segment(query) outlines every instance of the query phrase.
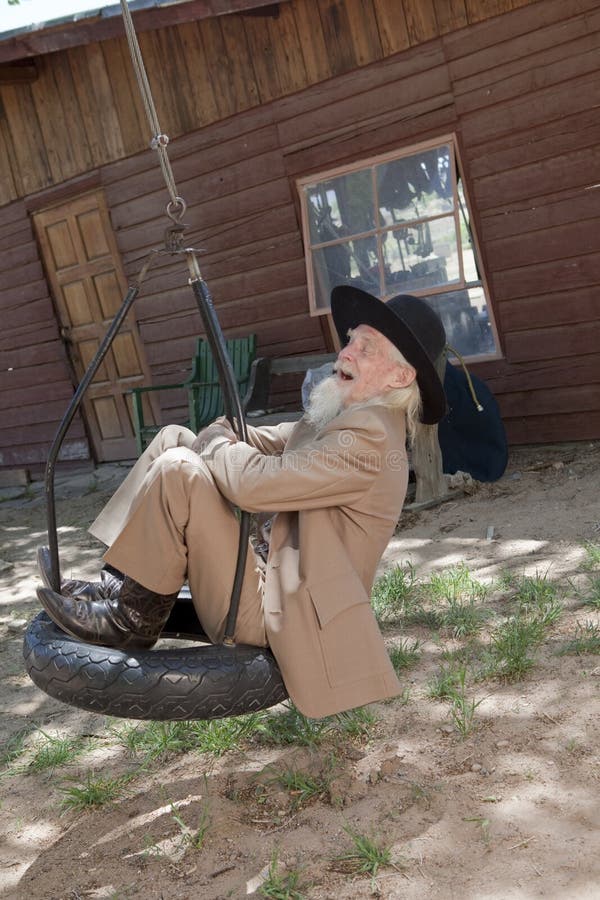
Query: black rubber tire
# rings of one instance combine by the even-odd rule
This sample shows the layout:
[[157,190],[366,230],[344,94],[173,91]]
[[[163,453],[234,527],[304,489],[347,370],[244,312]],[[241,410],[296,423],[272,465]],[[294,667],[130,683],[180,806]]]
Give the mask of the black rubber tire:
[[64,633],[42,611],[28,626],[24,639],[24,659],[29,676],[39,688],[55,699],[86,710],[111,716],[162,721],[223,718],[261,710],[284,700],[288,696],[277,663],[269,649],[247,646],[204,645],[196,648],[157,649],[127,652],[86,644]]

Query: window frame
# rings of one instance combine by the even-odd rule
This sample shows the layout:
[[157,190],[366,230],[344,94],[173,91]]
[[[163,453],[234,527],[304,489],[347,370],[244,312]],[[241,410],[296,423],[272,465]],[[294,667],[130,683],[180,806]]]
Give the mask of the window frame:
[[[308,189],[319,183],[371,168],[374,208],[376,215],[375,228],[351,235],[352,239],[376,237],[379,263],[379,294],[384,300],[392,297],[398,291],[386,292],[382,258],[382,236],[398,227],[398,223],[380,226],[378,216],[378,196],[376,166],[415,155],[445,145],[449,147],[451,172],[458,173],[458,179],[454,174],[452,183],[453,213],[441,212],[435,215],[411,219],[409,227],[413,227],[423,222],[432,222],[453,216],[460,247],[458,254],[459,277],[457,281],[420,289],[414,288],[407,289],[415,296],[435,296],[479,287],[483,290],[496,352],[468,355],[465,359],[475,362],[499,359],[503,356],[486,274],[481,253],[479,240],[473,214],[473,207],[465,180],[458,141],[456,133],[447,133],[438,137],[406,146],[395,150],[362,158],[353,162],[316,172],[296,179],[296,188],[299,198],[309,303],[309,315],[314,316],[331,315],[330,306],[318,307],[316,297],[313,251],[321,248],[347,244],[347,236],[316,244],[312,242],[307,204]],[[458,190],[459,178],[467,208],[469,228],[475,265],[479,275],[477,280],[465,280],[463,245],[461,240],[460,204]]]

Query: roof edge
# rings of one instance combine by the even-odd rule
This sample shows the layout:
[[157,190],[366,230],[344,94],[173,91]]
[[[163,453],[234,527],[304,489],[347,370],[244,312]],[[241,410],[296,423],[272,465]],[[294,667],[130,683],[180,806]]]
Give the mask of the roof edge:
[[[0,62],[8,62],[58,51],[123,36],[125,32],[119,3],[95,8],[47,22],[34,24],[0,34]],[[146,31],[230,14],[264,10],[264,14],[275,15],[274,8],[286,0],[275,3],[270,0],[184,0],[130,0],[129,7],[137,31]],[[266,6],[272,8],[267,14]]]

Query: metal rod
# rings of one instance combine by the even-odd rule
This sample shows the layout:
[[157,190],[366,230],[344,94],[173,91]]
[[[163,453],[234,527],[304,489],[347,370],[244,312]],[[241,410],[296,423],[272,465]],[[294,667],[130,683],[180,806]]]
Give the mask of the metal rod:
[[55,466],[65,435],[80,404],[84,393],[94,377],[140,289],[141,276],[138,283],[130,287],[122,303],[96,353],[87,368],[60,423],[48,456],[45,478],[45,490],[47,509],[47,519],[48,541],[50,554],[52,587],[55,591],[60,592],[60,565],[59,560],[54,487]]
[[[188,261],[191,273],[190,283],[195,294],[206,334],[218,371],[227,417],[232,424],[241,440],[247,441],[247,429],[236,378],[228,353],[224,337],[218,320],[207,284],[203,280],[194,254],[188,250]],[[238,555],[223,642],[232,645],[234,635],[247,556],[251,522],[249,513],[241,510]]]

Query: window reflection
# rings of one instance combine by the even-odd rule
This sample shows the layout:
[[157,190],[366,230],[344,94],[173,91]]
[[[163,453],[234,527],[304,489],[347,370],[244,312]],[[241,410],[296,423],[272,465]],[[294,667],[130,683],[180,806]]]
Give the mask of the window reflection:
[[352,284],[384,300],[400,292],[421,296],[441,314],[450,343],[465,356],[495,353],[496,347],[471,228],[471,218],[455,159],[455,147],[450,142],[408,154],[365,161],[362,168],[322,179],[301,182],[306,233],[310,243],[307,247],[307,266],[313,312],[329,312],[331,289],[338,284]]
[[312,243],[323,243],[372,230],[375,226],[373,190],[371,170],[363,170],[338,177],[311,187],[308,192],[309,223]]
[[454,207],[453,187],[450,172],[450,151],[448,146],[443,146],[425,152],[386,163],[377,167],[377,184],[380,222],[381,226],[452,212]]

